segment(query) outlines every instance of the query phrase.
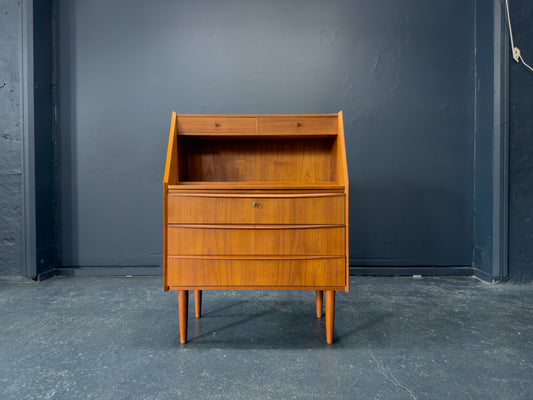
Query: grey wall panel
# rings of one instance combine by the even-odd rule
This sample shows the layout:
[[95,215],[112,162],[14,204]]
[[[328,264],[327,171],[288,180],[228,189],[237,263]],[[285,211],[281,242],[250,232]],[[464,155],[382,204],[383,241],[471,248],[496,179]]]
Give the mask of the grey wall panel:
[[476,172],[474,190],[475,195],[474,212],[474,233],[473,266],[484,272],[489,278],[492,276],[493,248],[493,167],[494,125],[493,107],[494,103],[494,42],[493,38],[494,24],[494,12],[492,4],[478,0],[476,8],[476,71],[475,75],[476,81],[475,93],[476,97],[475,106],[475,168]]
[[[510,71],[510,188],[509,237],[509,276],[512,280],[521,281],[533,281],[533,133],[533,72],[529,71],[522,65],[511,60]],[[525,60],[531,65],[533,58],[533,27],[531,23],[533,16],[533,4],[526,0],[515,0],[510,3],[515,45],[519,47]]]
[[0,0],[0,276],[9,275],[23,275],[23,252],[24,254],[22,231],[23,220],[22,213],[22,128],[21,123],[22,109],[21,86],[21,63],[22,39],[20,35],[22,19],[20,2],[16,0]]
[[454,1],[280,1],[105,1],[59,0],[59,52],[62,240],[63,266],[162,264],[162,179],[171,110],[181,113],[311,113],[344,111],[351,190],[351,256],[356,264],[411,265],[471,265],[472,255],[473,193],[474,63],[474,2]]

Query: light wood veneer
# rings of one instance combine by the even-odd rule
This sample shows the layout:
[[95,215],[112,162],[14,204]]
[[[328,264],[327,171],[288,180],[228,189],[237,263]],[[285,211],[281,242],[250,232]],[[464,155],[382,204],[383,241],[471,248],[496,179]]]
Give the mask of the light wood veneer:
[[228,193],[220,193],[220,194],[200,196],[189,195],[168,195],[169,208],[168,213],[168,223],[187,224],[193,223],[202,224],[344,224],[344,212],[345,202],[344,195],[322,193],[322,195],[314,194],[310,197],[300,197],[305,195],[298,194],[258,195],[253,196]]
[[330,226],[326,227],[319,225],[308,227],[304,225],[294,226],[260,225],[168,225],[168,255],[269,255],[273,254],[287,256],[312,255],[329,255],[344,256],[344,226]]

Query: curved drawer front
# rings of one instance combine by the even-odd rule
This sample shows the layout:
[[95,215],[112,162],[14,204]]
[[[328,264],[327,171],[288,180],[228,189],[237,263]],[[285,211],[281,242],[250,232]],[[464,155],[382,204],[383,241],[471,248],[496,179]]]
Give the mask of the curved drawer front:
[[230,226],[202,225],[185,227],[178,225],[168,227],[168,255],[334,255],[343,256],[345,251],[345,227],[288,228],[284,229],[264,229],[249,227],[235,228]]
[[344,194],[307,197],[225,197],[182,195],[168,195],[168,222],[180,224],[344,224]]
[[281,286],[294,287],[339,287],[345,285],[345,261],[344,257],[326,259],[289,259],[285,260],[277,259],[218,259],[196,258],[168,258],[168,286],[173,287],[213,287],[252,286],[277,287]]

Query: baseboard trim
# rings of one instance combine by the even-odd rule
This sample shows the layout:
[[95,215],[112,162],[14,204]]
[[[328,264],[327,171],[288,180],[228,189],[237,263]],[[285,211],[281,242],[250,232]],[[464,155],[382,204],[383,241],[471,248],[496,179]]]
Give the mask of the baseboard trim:
[[473,276],[475,276],[477,278],[486,282],[491,282],[493,278],[490,273],[481,270],[477,268],[473,267]]
[[425,268],[430,267],[443,267],[448,268],[458,266],[462,267],[465,266],[470,266],[470,261],[468,264],[464,264],[465,260],[457,258],[451,258],[443,260],[437,264],[429,262],[425,263],[419,259],[397,258],[391,258],[389,259],[385,258],[381,259],[377,258],[350,258],[350,266],[373,267],[412,267],[416,268],[421,267]]
[[117,277],[150,276],[163,276],[163,266],[95,266],[93,267],[59,267],[38,275],[37,280],[40,281],[56,276],[83,277]]
[[54,268],[53,269],[40,273],[36,276],[36,280],[39,282],[40,282],[58,275],[56,271],[58,269]]
[[350,266],[350,276],[410,276],[414,275],[429,276],[474,276],[474,268],[470,266],[420,266],[412,267],[390,266]]
[[[414,275],[429,276],[475,276],[483,280],[490,282],[491,278],[488,274],[476,268],[469,266],[417,266],[413,267],[391,266],[350,266],[350,276],[410,276]],[[127,267],[111,266],[95,266],[93,267],[59,267],[45,272],[38,275],[37,280],[42,281],[55,276],[82,277],[106,277],[163,276],[163,267],[159,266],[131,266]]]

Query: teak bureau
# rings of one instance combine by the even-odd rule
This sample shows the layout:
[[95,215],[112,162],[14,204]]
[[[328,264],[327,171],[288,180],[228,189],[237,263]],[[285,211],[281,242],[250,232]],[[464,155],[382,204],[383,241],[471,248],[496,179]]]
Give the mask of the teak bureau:
[[342,112],[337,114],[283,115],[172,115],[164,180],[164,290],[178,290],[180,335],[181,344],[187,342],[188,292],[194,289],[196,318],[201,317],[201,290],[238,290],[255,289],[278,290],[316,290],[316,310],[318,319],[322,317],[324,291],[326,291],[326,343],[333,343],[335,304],[335,291],[348,291],[348,178]]

